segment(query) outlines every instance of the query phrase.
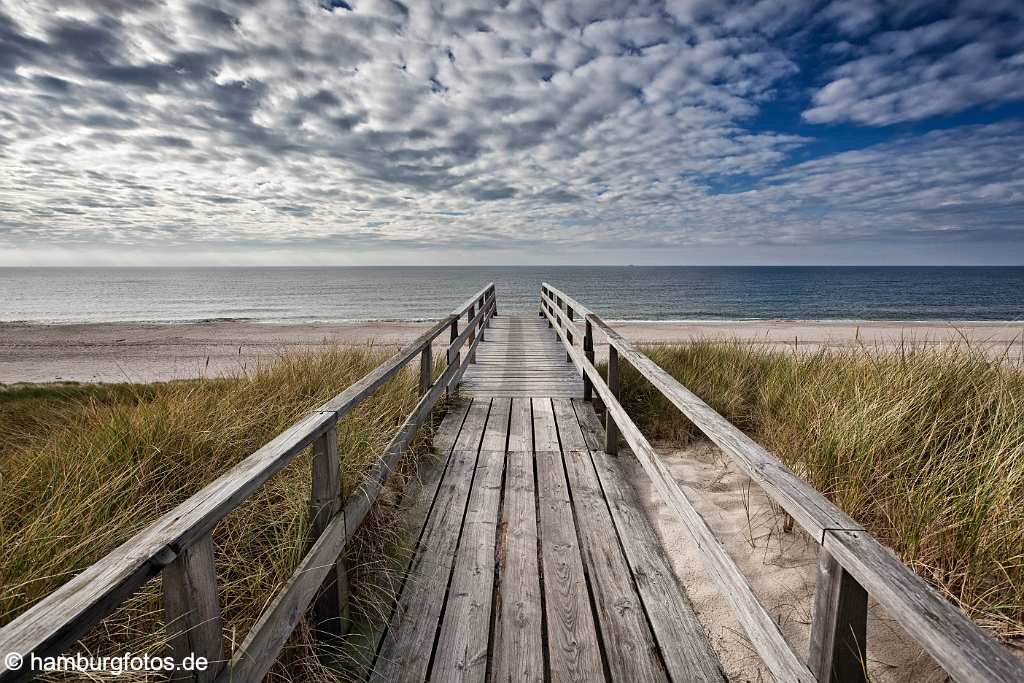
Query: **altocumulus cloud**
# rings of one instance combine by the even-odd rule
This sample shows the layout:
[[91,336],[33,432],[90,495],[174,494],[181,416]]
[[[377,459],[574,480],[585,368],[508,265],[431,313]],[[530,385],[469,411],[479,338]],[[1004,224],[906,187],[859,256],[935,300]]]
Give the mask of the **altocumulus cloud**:
[[[67,0],[55,4],[0,0],[0,246],[87,245],[116,248],[243,244],[275,247],[331,243],[369,250],[426,246],[506,249],[529,245],[657,248],[682,246],[840,243],[853,240],[1019,240],[1024,206],[1024,126],[1012,114],[988,121],[956,121],[956,115],[1024,100],[1024,6],[1019,1],[950,3],[868,0],[738,2],[675,0],[402,3],[395,0],[282,0],[203,2],[136,0]],[[823,146],[852,130],[892,131],[860,145]]]

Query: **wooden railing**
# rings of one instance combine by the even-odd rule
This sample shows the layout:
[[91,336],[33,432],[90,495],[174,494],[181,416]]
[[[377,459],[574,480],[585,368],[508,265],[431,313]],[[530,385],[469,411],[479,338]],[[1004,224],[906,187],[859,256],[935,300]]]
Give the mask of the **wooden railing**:
[[[60,654],[118,607],[143,584],[162,571],[167,633],[176,662],[189,655],[205,657],[211,664],[205,672],[178,672],[176,680],[214,681],[258,681],[267,673],[296,625],[311,605],[318,630],[339,633],[346,629],[348,601],[346,572],[341,555],[383,488],[387,478],[440,397],[458,385],[490,320],[496,313],[496,292],[492,282],[376,369],[325,404],[312,411],[247,458],[5,626],[0,632],[0,654],[21,654],[24,664],[12,670],[6,657],[0,663],[0,682],[29,679],[29,653],[43,658]],[[311,444],[313,449],[311,497],[311,547],[285,585],[271,601],[229,661],[224,655],[212,537],[213,527]],[[337,421],[418,356],[420,364],[420,399],[360,486],[345,502],[341,500],[340,464],[337,447]],[[446,367],[436,381],[432,381],[432,341],[450,328]],[[465,329],[458,331],[463,314],[467,317]]]
[[[869,594],[954,680],[975,682],[1024,681],[1024,667],[1013,655],[935,591],[859,525],[774,457],[629,343],[597,315],[571,297],[544,282],[541,289],[540,312],[555,329],[567,349],[567,356],[583,374],[586,399],[596,390],[606,408],[606,451],[616,454],[620,433],[666,502],[693,535],[721,594],[731,605],[755,650],[778,681],[865,681],[867,604]],[[624,360],[631,365],[731,459],[820,546],[809,655],[805,660],[788,644],[775,620],[754,594],[744,576],[619,402],[619,363]],[[609,356],[606,382],[594,365],[594,327],[607,338]],[[584,322],[582,334],[576,321]]]

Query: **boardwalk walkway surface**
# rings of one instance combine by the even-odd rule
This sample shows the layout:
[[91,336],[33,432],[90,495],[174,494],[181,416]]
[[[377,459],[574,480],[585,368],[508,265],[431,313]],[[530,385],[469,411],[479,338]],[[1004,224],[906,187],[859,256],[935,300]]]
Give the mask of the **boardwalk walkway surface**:
[[604,433],[590,403],[581,400],[583,386],[552,331],[538,318],[497,317],[478,348],[478,363],[465,374],[461,401],[445,416],[433,443],[442,460],[424,486],[417,519],[423,519],[415,555],[388,628],[381,640],[370,679],[374,681],[601,681],[722,681],[720,666],[615,457],[603,452]]

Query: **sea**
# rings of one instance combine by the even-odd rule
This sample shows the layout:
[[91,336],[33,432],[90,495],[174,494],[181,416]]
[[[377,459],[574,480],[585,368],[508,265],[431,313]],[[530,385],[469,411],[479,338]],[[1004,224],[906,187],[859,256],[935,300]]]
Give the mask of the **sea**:
[[499,312],[526,313],[538,310],[539,288],[545,280],[610,320],[690,321],[789,319],[812,320],[899,320],[1016,321],[1024,319],[1024,267],[674,267],[482,266],[478,267],[236,267],[214,268],[0,268],[0,322],[61,323],[112,322],[194,322],[228,320],[279,323],[436,320],[492,281],[497,285]]

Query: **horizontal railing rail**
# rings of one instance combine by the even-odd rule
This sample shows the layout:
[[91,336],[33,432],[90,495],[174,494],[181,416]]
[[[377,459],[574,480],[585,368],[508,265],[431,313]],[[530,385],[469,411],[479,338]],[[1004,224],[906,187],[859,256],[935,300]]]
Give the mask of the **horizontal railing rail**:
[[[297,623],[311,605],[319,629],[332,634],[345,631],[347,616],[347,577],[341,555],[382,490],[388,476],[441,396],[458,386],[491,317],[496,314],[496,290],[492,282],[370,373],[318,408],[311,411],[252,454],[0,629],[0,682],[24,680],[32,676],[27,664],[31,655],[49,658],[65,651],[155,575],[163,574],[165,614],[173,656],[179,662],[189,655],[206,657],[211,666],[204,672],[194,672],[195,680],[259,680],[268,672]],[[224,654],[211,533],[217,524],[306,448],[313,445],[310,509],[312,518],[311,547],[283,589],[275,596],[230,660]],[[419,401],[363,482],[347,501],[341,501],[340,463],[337,448],[337,422],[418,356],[420,361]],[[448,328],[447,365],[437,380],[432,379],[432,344]],[[15,669],[6,655],[20,655],[26,665]],[[466,315],[466,327],[459,333],[461,316]]]
[[[585,391],[596,390],[606,408],[606,451],[616,453],[620,433],[659,492],[695,538],[709,570],[764,663],[779,681],[865,681],[867,598],[870,594],[955,681],[1023,681],[1024,666],[1005,648],[938,593],[867,532],[773,455],[729,422],[637,349],[591,310],[545,282],[541,288],[540,313],[553,326],[583,377]],[[619,362],[625,360],[742,469],[765,493],[799,524],[820,547],[809,656],[805,662],[786,641],[777,623],[756,597],[742,573],[619,402]],[[606,381],[595,367],[593,331],[596,327],[607,339],[609,355]],[[582,334],[575,316],[585,325]]]

